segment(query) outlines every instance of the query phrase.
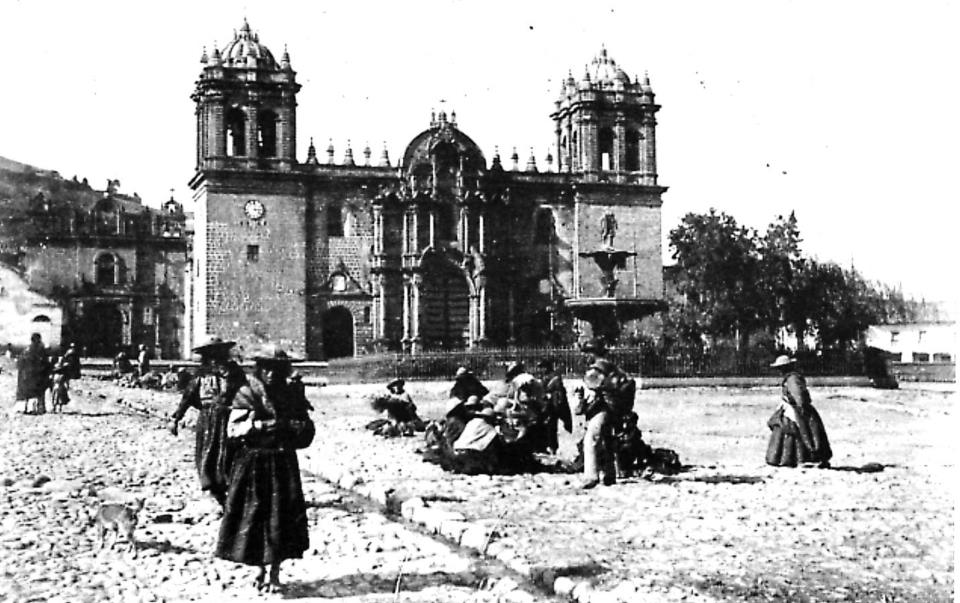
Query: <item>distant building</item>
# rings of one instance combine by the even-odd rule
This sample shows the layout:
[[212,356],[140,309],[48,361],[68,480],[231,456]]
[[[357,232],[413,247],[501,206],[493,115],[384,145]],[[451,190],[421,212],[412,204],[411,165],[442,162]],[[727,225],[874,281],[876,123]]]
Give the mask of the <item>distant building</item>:
[[866,333],[866,345],[887,351],[892,361],[923,363],[944,363],[956,361],[957,345],[957,330],[955,321],[946,322],[925,322],[869,326]]
[[62,311],[56,301],[38,294],[30,290],[25,279],[13,269],[0,265],[0,353],[9,345],[18,350],[28,347],[32,333],[39,333],[47,347],[56,348],[61,344]]
[[[55,173],[29,169],[13,162],[0,163],[0,200],[4,195],[4,246],[0,249],[7,263],[16,266],[30,290],[62,307],[62,323],[58,320],[48,341],[76,342],[90,356],[110,356],[133,345],[145,344],[161,357],[180,358],[184,350],[183,334],[186,320],[184,301],[189,239],[187,217],[179,203],[171,199],[159,209],[144,207],[139,197],[120,194],[117,181],[109,181],[106,191],[95,191],[84,183],[63,180]],[[21,168],[6,169],[10,164]]]
[[297,160],[296,96],[300,88],[286,50],[278,61],[246,23],[229,44],[201,57],[203,66],[195,91],[197,130],[196,172],[191,183],[197,205],[193,283],[193,337],[214,333],[246,344],[269,339],[310,358],[348,356],[373,347],[412,351],[514,343],[539,345],[585,337],[603,316],[639,318],[662,308],[661,241],[661,195],[666,189],[657,183],[655,101],[649,80],[631,78],[602,50],[579,79],[566,78],[552,111],[552,136],[559,153],[538,164],[532,153],[523,163],[515,149],[505,161],[497,151],[490,161],[458,124],[456,114],[442,111],[432,115],[427,128],[414,137],[396,164],[386,155],[348,147],[338,156],[332,144],[319,154],[311,142],[303,164]]

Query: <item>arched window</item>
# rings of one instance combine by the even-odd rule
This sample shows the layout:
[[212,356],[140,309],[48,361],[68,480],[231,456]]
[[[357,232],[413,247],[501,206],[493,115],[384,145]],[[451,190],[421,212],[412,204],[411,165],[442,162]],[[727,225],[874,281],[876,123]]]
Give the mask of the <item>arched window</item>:
[[242,108],[234,107],[228,111],[226,118],[226,133],[227,141],[226,148],[228,156],[246,156],[245,127],[246,129],[246,118]]
[[608,128],[602,128],[599,132],[599,139],[598,143],[599,153],[599,167],[601,170],[608,171],[613,169],[614,137],[612,129]]
[[278,117],[276,113],[270,110],[260,111],[258,118],[258,156],[263,157],[277,157],[277,127]]
[[339,204],[330,204],[327,209],[327,236],[340,237],[344,236],[343,212],[342,208]]
[[95,282],[99,285],[113,285],[118,284],[118,262],[113,254],[105,253],[98,256],[95,261]]
[[640,133],[635,130],[628,130],[626,134],[626,164],[625,169],[628,171],[638,171],[640,168]]
[[537,244],[549,244],[553,242],[555,235],[555,228],[553,212],[550,208],[542,208],[538,210],[536,217],[534,243]]

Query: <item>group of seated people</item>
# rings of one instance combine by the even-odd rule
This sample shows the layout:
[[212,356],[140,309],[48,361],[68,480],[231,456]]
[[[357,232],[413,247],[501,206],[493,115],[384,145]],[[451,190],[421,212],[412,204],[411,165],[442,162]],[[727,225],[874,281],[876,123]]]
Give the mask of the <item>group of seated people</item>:
[[561,422],[567,431],[572,431],[572,419],[562,382],[552,380],[553,366],[548,360],[539,365],[542,378],[535,377],[519,362],[508,365],[504,381],[497,391],[492,392],[470,371],[463,366],[457,371],[447,404],[444,420],[429,425],[425,440],[424,459],[438,464],[448,470],[460,473],[520,473],[546,469],[535,457],[535,453],[555,453],[558,447],[557,428]]

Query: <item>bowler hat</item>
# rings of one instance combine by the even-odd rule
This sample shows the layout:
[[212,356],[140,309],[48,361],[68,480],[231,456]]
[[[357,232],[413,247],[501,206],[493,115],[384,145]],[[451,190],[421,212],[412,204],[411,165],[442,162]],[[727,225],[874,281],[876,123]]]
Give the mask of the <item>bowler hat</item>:
[[463,405],[465,401],[461,399],[456,397],[452,397],[447,401],[445,409],[445,414],[448,415],[458,408]]
[[210,353],[221,350],[228,350],[236,345],[234,341],[224,341],[219,337],[209,335],[191,350],[199,354]]
[[787,355],[779,355],[775,360],[770,366],[773,367],[778,367],[791,365],[795,363],[795,359],[792,358]]
[[403,386],[405,384],[405,380],[403,378],[397,377],[386,384],[386,387],[389,389],[399,386]]
[[301,361],[301,359],[290,356],[287,352],[274,344],[266,344],[256,347],[249,353],[249,357],[256,363],[261,364],[267,364],[271,363],[278,364],[288,364]]
[[454,378],[458,380],[466,377],[467,376],[472,374],[466,367],[460,366],[457,370]]

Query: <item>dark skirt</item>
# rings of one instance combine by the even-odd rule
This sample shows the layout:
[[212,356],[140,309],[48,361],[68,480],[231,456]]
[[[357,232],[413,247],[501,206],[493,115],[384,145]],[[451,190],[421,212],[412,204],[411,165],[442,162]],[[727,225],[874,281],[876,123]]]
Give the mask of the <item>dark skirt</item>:
[[285,559],[300,558],[309,546],[308,527],[298,461],[295,451],[284,451],[276,449],[242,447],[235,459],[215,553],[217,557],[244,564],[262,566],[278,563]]
[[196,428],[195,462],[202,490],[208,491],[221,501],[228,489],[232,461],[235,454],[236,444],[226,438],[226,431],[231,406],[214,404],[203,407],[200,411]]
[[768,422],[771,431],[766,454],[766,461],[769,465],[794,467],[801,463],[827,463],[832,457],[832,452],[821,417],[813,406],[808,405],[796,410],[797,423],[785,417],[783,409],[779,409],[773,414]]

